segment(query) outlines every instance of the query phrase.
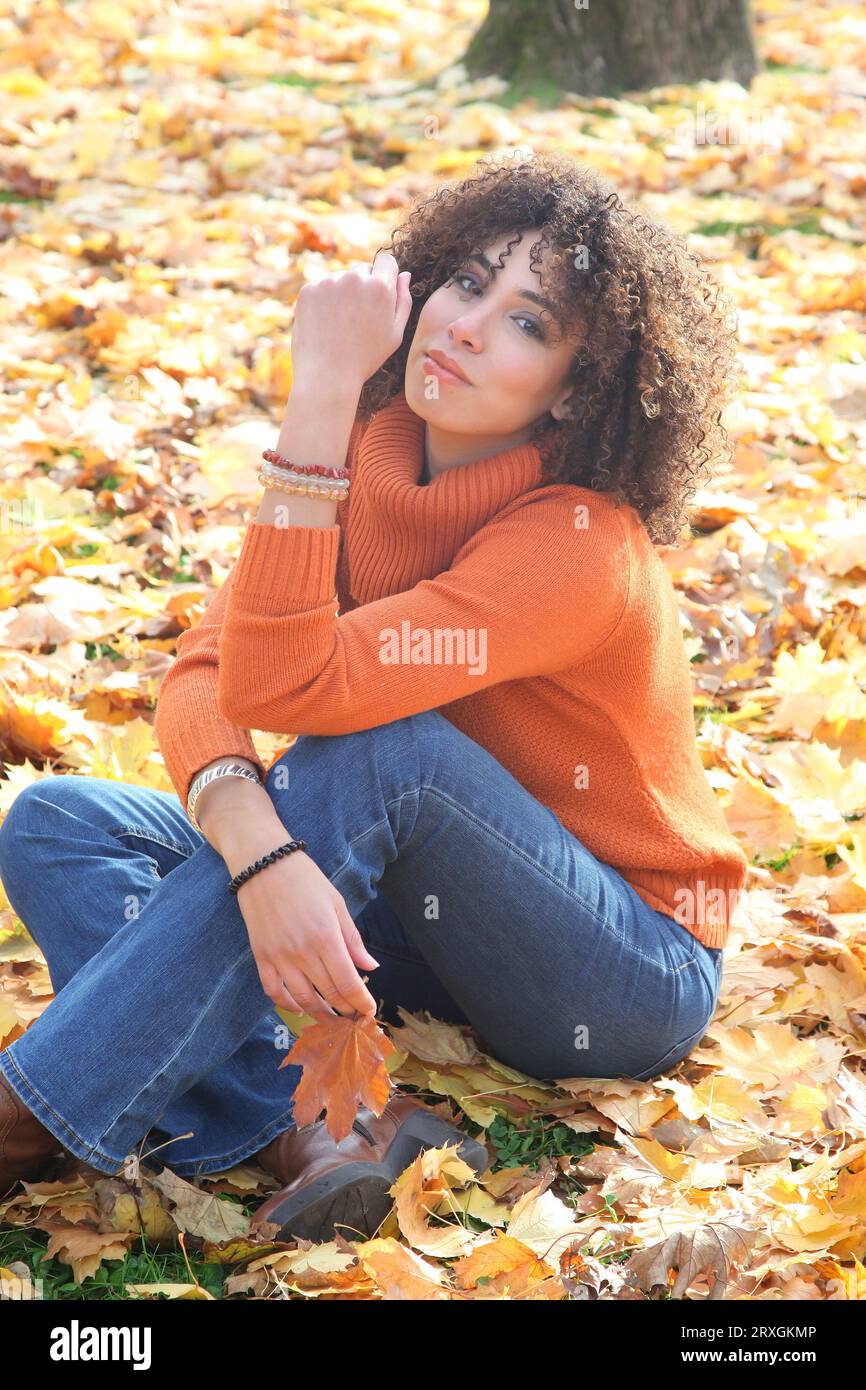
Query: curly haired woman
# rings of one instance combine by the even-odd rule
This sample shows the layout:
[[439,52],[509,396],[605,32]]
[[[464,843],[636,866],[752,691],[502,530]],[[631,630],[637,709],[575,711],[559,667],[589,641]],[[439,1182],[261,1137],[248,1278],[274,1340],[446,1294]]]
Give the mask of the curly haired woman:
[[[709,278],[678,237],[627,210],[610,187],[563,156],[537,155],[482,161],[477,174],[420,202],[366,271],[348,271],[302,288],[293,335],[294,383],[260,505],[233,569],[197,627],[183,634],[157,704],[156,733],[176,794],[75,775],[37,781],[16,799],[0,832],[0,871],[10,901],[45,953],[58,997],[0,1057],[0,1190],[72,1155],[109,1174],[151,1133],[179,1174],[215,1173],[253,1156],[280,1184],[256,1216],[309,1239],[374,1231],[390,1206],[388,1186],[422,1148],[456,1141],[479,1172],[488,1164],[486,1148],[405,1093],[378,1116],[363,1107],[348,1138],[335,1144],[322,1121],[294,1126],[291,1095],[301,1069],[278,1069],[279,1006],[312,1015],[374,1013],[398,1022],[398,1006],[471,1026],[490,1055],[532,1077],[654,1078],[684,1058],[704,1033],[716,1008],[724,942],[748,864],[710,788],[695,742],[689,670],[673,588],[654,546],[678,541],[688,498],[726,442],[720,419],[733,365],[733,337]],[[299,735],[266,770],[248,728]]]

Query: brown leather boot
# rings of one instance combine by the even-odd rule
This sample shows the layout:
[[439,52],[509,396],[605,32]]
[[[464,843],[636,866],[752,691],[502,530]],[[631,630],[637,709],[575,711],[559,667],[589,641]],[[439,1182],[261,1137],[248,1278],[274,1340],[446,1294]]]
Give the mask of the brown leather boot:
[[25,1106],[4,1076],[0,1072],[0,1198],[8,1195],[20,1180],[37,1181],[49,1177],[58,1166],[58,1161],[68,1159],[69,1154],[54,1136]]
[[280,1227],[278,1239],[286,1240],[294,1236],[317,1242],[333,1239],[336,1227],[347,1240],[372,1238],[394,1203],[388,1189],[422,1150],[459,1142],[458,1154],[480,1175],[491,1163],[486,1147],[452,1124],[440,1118],[413,1097],[400,1094],[392,1097],[379,1117],[362,1105],[349,1134],[338,1144],[329,1133],[322,1115],[316,1121],[280,1134],[253,1157],[283,1185],[256,1210],[251,1229],[257,1232],[263,1222],[274,1222]]

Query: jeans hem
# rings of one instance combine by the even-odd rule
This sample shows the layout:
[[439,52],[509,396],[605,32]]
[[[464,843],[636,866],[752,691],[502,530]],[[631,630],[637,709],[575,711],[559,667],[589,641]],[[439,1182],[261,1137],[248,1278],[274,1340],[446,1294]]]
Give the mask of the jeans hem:
[[[95,1146],[88,1146],[45,1101],[22,1071],[7,1046],[0,1054],[0,1070],[21,1101],[71,1154],[113,1177],[122,1166],[127,1156],[113,1158]],[[293,1106],[267,1125],[254,1136],[226,1154],[198,1159],[184,1159],[174,1163],[162,1159],[178,1176],[203,1175],[232,1168],[255,1154],[281,1133],[293,1127]],[[141,1157],[147,1157],[149,1152],[146,1133],[140,1142]]]
[[271,1122],[251,1140],[245,1142],[229,1153],[221,1156],[196,1159],[187,1159],[179,1160],[175,1163],[166,1161],[168,1166],[180,1176],[201,1176],[224,1171],[236,1166],[254,1155],[280,1134],[294,1126],[294,1112],[293,1108],[283,1113],[277,1120]]
[[113,1158],[94,1146],[90,1146],[58,1115],[35,1089],[18,1065],[12,1054],[11,1045],[0,1053],[0,1071],[23,1103],[55,1138],[61,1146],[77,1157],[111,1175],[115,1175],[127,1156]]

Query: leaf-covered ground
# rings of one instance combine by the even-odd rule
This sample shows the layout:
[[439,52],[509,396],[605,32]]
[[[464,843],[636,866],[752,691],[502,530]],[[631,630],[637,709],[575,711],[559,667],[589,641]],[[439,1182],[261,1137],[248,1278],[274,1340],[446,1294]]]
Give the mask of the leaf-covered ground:
[[[663,88],[621,100],[518,100],[498,78],[469,83],[458,59],[486,9],[481,1],[324,5],[51,1],[0,16],[0,756],[0,816],[30,781],[70,770],[172,790],[152,735],[153,705],[180,632],[195,622],[232,565],[259,489],[254,475],[290,391],[292,305],[304,281],[371,257],[413,197],[472,170],[480,155],[517,146],[563,149],[611,177],[626,198],[679,231],[712,264],[737,306],[744,381],[726,422],[736,446],[731,466],[696,498],[694,540],[662,552],[678,592],[694,679],[696,731],[707,775],[753,866],[727,949],[718,1012],[701,1046],[655,1084],[574,1080],[547,1088],[485,1056],[472,1032],[411,1015],[391,1033],[390,1077],[487,1140],[492,1166],[479,1182],[447,1151],[430,1151],[399,1179],[394,1210],[376,1240],[273,1245],[249,1239],[249,1214],[272,1185],[253,1164],[194,1186],[170,1173],[29,1185],[0,1209],[0,1283],[31,1271],[50,1297],[595,1298],[859,1298],[866,1296],[866,495],[866,231],[866,15],[860,6],[778,0],[755,6],[763,71],[749,93],[727,83]],[[52,998],[45,960],[0,896],[0,1044],[15,1039]],[[266,758],[280,740],[256,734]]]

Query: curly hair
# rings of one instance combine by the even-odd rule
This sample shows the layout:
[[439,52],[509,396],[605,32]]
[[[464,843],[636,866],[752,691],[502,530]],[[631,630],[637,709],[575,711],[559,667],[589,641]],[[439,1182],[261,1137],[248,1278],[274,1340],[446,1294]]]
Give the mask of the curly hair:
[[[581,330],[567,381],[574,384],[566,419],[542,418],[530,436],[542,459],[541,484],[563,482],[614,494],[615,505],[633,504],[653,543],[676,544],[687,521],[686,503],[717,462],[730,454],[720,415],[737,380],[734,322],[726,296],[682,239],[663,226],[627,209],[610,183],[560,153],[521,153],[478,160],[479,171],[460,182],[443,184],[412,209],[384,247],[410,275],[413,305],[401,345],[363,385],[357,413],[366,421],[403,389],[406,363],[420,311],[429,295],[454,277],[467,256],[511,232],[518,233],[503,255],[530,229],[541,233],[531,246],[530,261],[555,309],[554,333]],[[537,259],[548,251],[544,273]]]

